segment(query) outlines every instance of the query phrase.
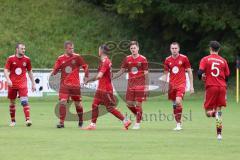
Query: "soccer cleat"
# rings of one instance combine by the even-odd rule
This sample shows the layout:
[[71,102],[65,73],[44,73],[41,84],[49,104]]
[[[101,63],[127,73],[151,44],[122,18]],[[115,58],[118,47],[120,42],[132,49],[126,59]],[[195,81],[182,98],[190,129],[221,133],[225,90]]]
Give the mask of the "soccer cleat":
[[85,130],[96,130],[96,125],[94,124],[90,124],[90,125],[84,128],[81,129]]
[[81,128],[83,127],[83,121],[79,121],[78,125],[80,129]]
[[25,123],[27,127],[30,127],[32,124],[33,123],[29,120],[25,120],[27,121]]
[[222,140],[222,135],[220,134],[218,134],[217,137],[218,140]]
[[64,128],[64,124],[59,123],[59,124],[56,125],[57,128]]
[[183,129],[182,128],[181,123],[177,123],[176,128],[172,129],[175,131],[179,131]]
[[135,123],[133,127],[131,128],[135,130],[141,129],[140,128],[140,123]]
[[15,121],[11,121],[9,125],[10,127],[14,127],[16,124],[16,122]]
[[127,130],[128,130],[128,128],[131,124],[131,122],[132,121],[128,120],[124,122],[124,129]]

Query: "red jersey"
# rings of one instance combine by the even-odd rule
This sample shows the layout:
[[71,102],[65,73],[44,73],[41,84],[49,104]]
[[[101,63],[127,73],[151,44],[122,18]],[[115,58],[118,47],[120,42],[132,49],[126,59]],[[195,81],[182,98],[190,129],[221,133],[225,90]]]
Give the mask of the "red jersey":
[[84,62],[83,58],[78,54],[74,53],[71,55],[64,54],[60,56],[59,56],[56,62],[55,63],[53,70],[53,74],[56,74],[59,70],[61,73],[61,87],[62,85],[67,86],[75,86],[79,87],[80,85],[80,80],[79,75],[80,67],[82,67],[84,69],[86,78],[88,75],[88,65]]
[[186,55],[179,54],[179,56],[175,58],[174,58],[171,56],[167,57],[164,63],[164,70],[170,73],[170,78],[169,82],[171,87],[175,88],[186,87],[186,77],[185,72],[186,74],[186,69],[191,68],[190,62],[189,61]]
[[19,58],[15,55],[11,55],[13,56],[9,56],[6,62],[5,67],[7,69],[11,72],[10,73],[9,77],[12,82],[13,85],[12,88],[27,88],[27,80],[26,73],[27,71],[31,71],[32,69],[30,58],[24,55],[23,57]]
[[97,89],[98,91],[102,91],[113,92],[112,81],[111,82],[112,75],[111,68],[112,64],[110,59],[107,56],[105,59],[101,60],[101,62],[98,68],[98,72],[102,72],[103,73],[103,77],[100,79],[99,80],[98,88]]
[[140,55],[136,58],[135,58],[131,55],[130,55],[126,57],[123,62],[121,68],[125,68],[127,70],[128,74],[128,88],[132,89],[143,88],[146,84],[144,83],[146,83],[144,71],[148,71],[148,62],[146,58],[144,56]]
[[206,78],[205,85],[206,87],[211,86],[219,86],[226,87],[226,83],[225,78],[229,76],[230,74],[230,73],[227,61],[223,58],[220,56],[216,54],[213,54],[206,56],[201,59],[199,69],[204,71],[205,75],[206,73]]

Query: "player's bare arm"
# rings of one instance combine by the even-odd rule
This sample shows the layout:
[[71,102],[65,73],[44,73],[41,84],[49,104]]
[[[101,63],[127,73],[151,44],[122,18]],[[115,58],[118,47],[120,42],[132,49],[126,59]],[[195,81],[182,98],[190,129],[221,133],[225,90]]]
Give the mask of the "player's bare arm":
[[193,77],[192,70],[193,69],[189,68],[188,67],[187,72],[189,76],[190,82],[190,94],[193,94],[194,92],[193,81]]
[[98,72],[98,74],[92,78],[88,79],[85,83],[85,84],[91,82],[101,79],[103,77],[103,73],[102,72]]
[[83,79],[84,83],[87,82],[87,81],[89,77],[89,72],[88,65],[83,65],[82,67],[84,71],[84,78]]
[[32,70],[28,71],[28,74],[31,81],[32,87],[32,91],[36,91],[36,87],[34,79]]
[[117,73],[113,75],[112,79],[115,79],[121,76],[126,70],[125,68],[121,68]]
[[4,71],[4,75],[7,81],[8,86],[11,87],[12,87],[12,82],[9,77],[10,72],[9,71],[9,70],[5,68]]
[[167,87],[168,83],[166,83],[167,81],[169,71],[168,73],[168,71],[164,71],[162,76],[161,77],[161,81],[162,81],[167,85],[163,85],[162,92],[164,93],[168,92],[168,85]]
[[149,88],[149,73],[146,69],[144,72],[145,80],[145,92],[148,96],[149,92],[148,94]]

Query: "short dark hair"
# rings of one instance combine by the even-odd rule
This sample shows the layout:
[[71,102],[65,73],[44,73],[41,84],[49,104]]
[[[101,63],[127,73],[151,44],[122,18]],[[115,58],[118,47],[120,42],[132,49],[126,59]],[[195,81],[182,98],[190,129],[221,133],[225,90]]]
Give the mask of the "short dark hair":
[[110,50],[108,46],[105,44],[104,44],[99,47],[102,51],[104,54],[108,55]]
[[64,44],[64,48],[65,48],[69,45],[71,45],[72,47],[73,43],[72,41],[65,41]]
[[20,42],[18,43],[17,43],[15,47],[16,49],[19,48],[20,45],[24,45],[26,44]]
[[172,42],[170,45],[171,48],[171,45],[178,45],[179,49],[180,48],[180,44],[177,42]]
[[130,41],[129,47],[132,47],[130,46],[135,45],[139,47],[139,43],[136,41]]
[[212,51],[217,52],[219,51],[221,46],[219,42],[217,41],[210,41],[209,46],[212,50]]

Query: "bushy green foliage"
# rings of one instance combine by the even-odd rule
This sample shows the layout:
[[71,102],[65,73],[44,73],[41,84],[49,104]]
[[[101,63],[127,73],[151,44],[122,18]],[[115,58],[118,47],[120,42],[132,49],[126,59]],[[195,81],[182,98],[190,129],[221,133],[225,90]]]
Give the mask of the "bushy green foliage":
[[94,0],[99,4],[103,4],[109,8],[109,6],[118,13],[127,16],[131,20],[135,21],[138,25],[138,27],[145,30],[144,37],[152,37],[152,41],[148,38],[144,40],[143,45],[149,50],[153,52],[150,58],[164,58],[169,49],[168,47],[170,42],[177,41],[181,43],[182,47],[182,51],[189,55],[191,61],[194,62],[193,66],[197,66],[200,58],[207,54],[208,54],[208,44],[210,40],[218,40],[222,45],[222,49],[221,54],[225,57],[232,63],[235,61],[235,55],[240,53],[240,45],[239,41],[240,37],[240,2],[233,0],[228,1],[220,0],[207,1],[207,0],[200,1],[190,0],[117,0],[113,1],[101,0]]
[[[15,49],[15,44],[18,42],[23,42],[26,44],[27,54],[32,60],[33,68],[47,68],[52,67],[56,59],[63,51],[63,44],[65,40],[72,40],[75,44],[76,51],[82,54],[97,55],[98,47],[99,45],[108,41],[112,41],[117,42],[123,40],[130,40],[134,33],[134,28],[131,23],[113,13],[108,13],[92,4],[81,1],[73,0],[42,0],[38,1],[32,0],[9,0],[11,1],[0,0],[0,8],[1,12],[0,19],[0,45],[1,43],[0,52],[0,62],[2,65],[0,68],[4,66],[5,61],[8,56],[14,53]],[[90,67],[96,67],[97,63],[95,63],[96,58],[90,55],[87,61],[91,64]]]

